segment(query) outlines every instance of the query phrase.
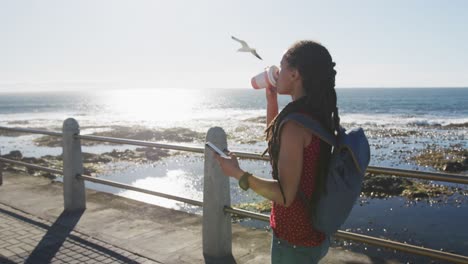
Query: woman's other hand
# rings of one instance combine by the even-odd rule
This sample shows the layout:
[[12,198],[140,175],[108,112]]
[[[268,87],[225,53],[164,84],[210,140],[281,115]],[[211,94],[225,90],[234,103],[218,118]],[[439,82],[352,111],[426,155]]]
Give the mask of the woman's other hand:
[[219,155],[215,153],[212,155],[214,155],[220,166],[224,174],[235,178],[238,179],[243,175],[244,171],[240,168],[236,155],[232,153],[228,153],[231,159],[223,158]]

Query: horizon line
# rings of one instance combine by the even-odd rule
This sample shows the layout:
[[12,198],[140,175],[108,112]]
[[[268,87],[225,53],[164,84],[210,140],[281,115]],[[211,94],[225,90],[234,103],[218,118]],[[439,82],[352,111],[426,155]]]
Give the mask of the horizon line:
[[[216,88],[209,87],[205,88],[179,88],[171,87],[173,88],[153,87],[127,88],[117,88],[107,87],[109,88],[104,88],[100,91],[113,91],[136,90],[134,91],[142,90],[146,90],[155,89],[159,90],[164,89],[185,90],[189,89],[198,90],[212,90],[216,89],[231,90],[238,90],[242,89],[249,90],[255,90],[249,87],[241,88],[222,88],[224,87]],[[46,89],[40,90],[26,89],[6,90],[2,90],[0,87],[0,94],[13,93],[38,93],[45,92],[43,93],[54,92],[91,92],[97,90],[87,89],[80,89],[82,90],[74,89]],[[334,87],[338,90],[357,89],[355,90],[362,89],[376,90],[383,89],[381,90],[388,89],[468,89],[468,86],[466,87],[450,86],[452,87],[441,87],[432,86],[428,87]]]

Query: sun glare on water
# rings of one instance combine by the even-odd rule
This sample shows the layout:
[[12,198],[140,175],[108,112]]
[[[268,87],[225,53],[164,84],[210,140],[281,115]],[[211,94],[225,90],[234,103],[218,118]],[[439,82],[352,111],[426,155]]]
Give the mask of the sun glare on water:
[[[201,200],[201,193],[193,189],[193,183],[190,179],[194,177],[187,177],[187,172],[181,169],[176,169],[174,170],[167,170],[165,177],[148,177],[141,179],[139,179],[132,183],[132,186],[154,190],[155,191],[188,198]],[[128,198],[146,202],[146,203],[157,204],[161,206],[172,208],[177,207],[180,202],[143,193],[125,190],[119,194]]]
[[190,114],[199,109],[201,100],[203,100],[203,94],[199,91],[176,89],[159,89],[155,90],[125,90],[114,92],[100,98],[103,105],[105,105],[111,115],[118,116],[125,120],[129,120],[160,121],[185,120],[190,118]]

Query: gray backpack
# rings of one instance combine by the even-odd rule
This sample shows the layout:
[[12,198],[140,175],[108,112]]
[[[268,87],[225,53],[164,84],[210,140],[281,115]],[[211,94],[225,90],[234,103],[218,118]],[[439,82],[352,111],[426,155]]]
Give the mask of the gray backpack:
[[[312,223],[315,229],[329,235],[334,234],[346,220],[360,194],[364,175],[370,160],[370,148],[366,137],[362,128],[358,128],[347,131],[341,127],[339,132],[338,143],[333,135],[323,128],[319,122],[304,114],[298,113],[293,113],[286,116],[283,123],[288,120],[294,120],[310,130],[315,135],[325,142],[333,146],[332,154],[329,165],[329,170],[327,175],[325,192],[319,196],[318,201],[311,201],[314,203],[310,213]],[[306,198],[302,192],[298,194],[307,202]]]

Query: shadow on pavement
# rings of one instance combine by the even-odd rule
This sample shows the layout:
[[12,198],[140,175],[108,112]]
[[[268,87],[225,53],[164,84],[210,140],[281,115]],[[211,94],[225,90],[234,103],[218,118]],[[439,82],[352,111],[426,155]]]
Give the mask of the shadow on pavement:
[[15,262],[11,261],[8,259],[1,256],[0,257],[0,263],[5,264],[15,264]]
[[[85,210],[74,212],[62,212],[55,222],[50,227],[46,224],[38,222],[34,220],[0,208],[0,212],[25,222],[47,230],[46,234],[42,238],[35,248],[24,263],[50,263],[62,246],[67,238],[73,240],[74,244],[78,243],[80,246],[90,248],[95,252],[97,252],[115,260],[125,263],[136,263],[135,261],[105,247],[86,240],[75,235],[71,235],[72,232]],[[6,259],[0,256],[0,263],[14,263]]]
[[65,241],[68,238],[84,212],[84,210],[74,212],[68,212],[64,211],[61,214],[49,229],[24,263],[36,263],[39,261],[46,263],[50,263]]

